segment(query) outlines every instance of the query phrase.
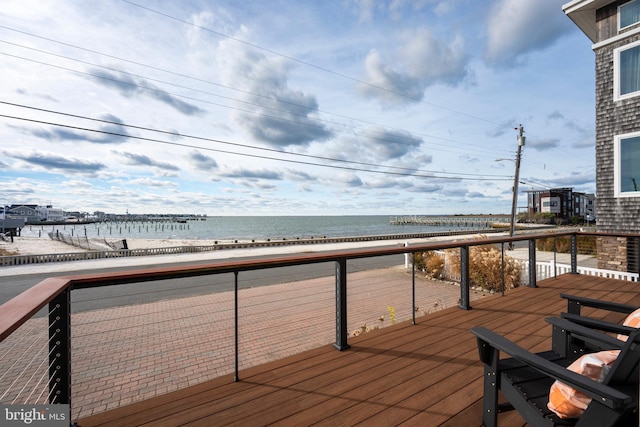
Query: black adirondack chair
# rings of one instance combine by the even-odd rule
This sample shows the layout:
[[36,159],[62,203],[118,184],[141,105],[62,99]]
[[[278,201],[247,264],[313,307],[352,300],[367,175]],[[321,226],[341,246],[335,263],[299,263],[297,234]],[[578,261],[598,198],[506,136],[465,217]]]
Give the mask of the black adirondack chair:
[[[589,317],[583,316],[581,312],[581,307],[590,307],[608,311],[621,313],[628,315],[640,307],[607,301],[588,298],[565,294],[561,294],[561,297],[567,299],[567,312],[561,313],[561,317],[581,325],[604,332],[609,332],[628,336],[635,328],[630,327],[615,323]],[[594,352],[604,349],[596,343],[582,342],[575,342],[567,344],[573,347],[568,351],[581,352]],[[562,339],[556,335],[563,332],[554,329],[554,345]]]
[[567,300],[568,305],[567,312],[574,315],[581,315],[581,307],[590,307],[627,314],[629,314],[640,307],[630,305],[595,299],[571,295],[562,293],[560,296]]
[[[531,353],[509,340],[483,327],[472,328],[471,332],[477,337],[480,359],[484,365],[483,425],[487,427],[496,427],[498,412],[516,409],[530,426],[545,426],[566,425],[603,427],[608,426],[633,426],[638,424],[638,365],[640,361],[640,329],[634,329],[626,342],[559,317],[547,319],[553,326],[554,330],[562,330],[558,335],[565,341],[556,343],[551,351],[540,353]],[[622,349],[602,384],[565,368],[582,354],[570,350],[585,340],[608,349]],[[588,395],[592,400],[582,416],[576,419],[561,419],[547,408],[550,388],[555,379],[561,381]],[[502,393],[509,402],[498,405],[498,391]],[[500,351],[512,357],[500,359]]]

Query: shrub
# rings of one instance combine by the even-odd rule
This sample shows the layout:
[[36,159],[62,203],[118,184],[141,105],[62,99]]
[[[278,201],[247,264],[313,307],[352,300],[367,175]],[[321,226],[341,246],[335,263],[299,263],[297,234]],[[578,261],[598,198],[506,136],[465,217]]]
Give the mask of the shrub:
[[[502,259],[502,251],[496,246],[492,245],[470,246],[469,257],[469,278],[470,286],[479,287],[488,291],[500,291],[502,287],[503,268]],[[516,259],[505,255],[504,260],[504,283],[505,289],[511,289],[519,286],[521,281],[521,269]],[[458,250],[447,250],[448,254],[449,266],[447,267],[451,273],[460,276],[460,258]]]
[[418,253],[414,253],[414,257],[413,262],[415,266],[415,268],[421,271],[426,271],[426,261],[427,253],[417,252]]
[[[494,245],[470,246],[469,257],[469,277],[470,285],[490,291],[501,291],[503,274],[502,257],[502,252],[499,246]],[[448,249],[443,251],[444,256],[432,251],[415,254],[416,267],[427,272],[429,277],[436,279],[443,279],[448,278],[459,280],[460,276],[460,254],[459,249]],[[504,273],[505,289],[511,289],[519,286],[521,281],[521,269],[516,259],[505,255],[504,260]]]
[[438,255],[435,251],[429,251],[422,253],[416,253],[414,257],[414,261],[416,266],[419,270],[427,272],[431,278],[439,279],[444,278],[444,266],[445,262],[443,257]]
[[585,218],[582,216],[572,216],[570,220],[570,223],[573,225],[583,224],[585,222]]
[[437,278],[440,279],[444,277],[444,258],[435,254],[434,254],[428,258],[427,265],[427,270],[433,278]]

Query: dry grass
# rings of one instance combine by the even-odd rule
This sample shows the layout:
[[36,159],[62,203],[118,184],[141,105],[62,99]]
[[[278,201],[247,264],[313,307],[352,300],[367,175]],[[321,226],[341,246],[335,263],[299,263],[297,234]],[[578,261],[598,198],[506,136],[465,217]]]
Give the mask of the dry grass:
[[12,256],[19,255],[19,253],[15,251],[11,251],[1,248],[0,249],[0,256]]
[[[571,238],[568,236],[563,236],[561,237],[543,239],[538,239],[536,243],[537,250],[553,252],[554,250],[559,253],[571,253]],[[577,236],[577,248],[579,254],[597,254],[597,243],[596,236]]]
[[416,253],[414,257],[414,262],[417,269],[426,272],[428,276],[433,279],[443,279],[445,275],[444,266],[445,268],[445,262],[442,256],[440,256],[433,251],[421,253]]
[[[505,289],[511,289],[519,286],[521,281],[521,270],[516,260],[505,255],[503,267],[502,252],[496,245],[470,246],[469,257],[469,275],[470,285],[488,291],[500,291],[502,287],[503,270],[504,268],[504,283]],[[415,261],[418,268],[424,271],[433,279],[460,278],[460,254],[458,250],[444,250],[444,256],[431,252],[416,254]]]
[[[470,247],[469,260],[469,279],[471,287],[478,287],[488,291],[500,291],[502,287],[503,270],[502,253],[500,249],[491,245]],[[505,289],[511,289],[519,286],[521,281],[521,273],[520,268],[515,259],[511,257],[504,256],[504,285]],[[459,274],[460,270],[460,264],[459,253],[455,252],[457,256],[450,256],[453,265],[448,267]]]

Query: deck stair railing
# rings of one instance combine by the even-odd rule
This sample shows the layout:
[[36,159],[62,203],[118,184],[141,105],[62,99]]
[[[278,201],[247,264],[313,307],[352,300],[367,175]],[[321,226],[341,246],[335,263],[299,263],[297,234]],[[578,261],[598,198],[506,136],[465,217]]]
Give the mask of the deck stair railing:
[[[589,270],[578,268],[578,236],[587,235],[599,238],[612,236],[592,233],[563,232],[557,233],[536,234],[423,244],[407,247],[403,246],[315,253],[248,260],[237,260],[206,264],[48,278],[0,306],[0,361],[6,373],[0,378],[0,403],[59,403],[73,406],[72,397],[71,341],[74,334],[71,329],[71,293],[77,290],[168,279],[186,279],[192,277],[231,273],[233,278],[235,316],[234,325],[235,346],[234,350],[235,378],[239,380],[238,307],[240,273],[258,270],[333,262],[335,274],[335,347],[339,350],[349,349],[347,323],[347,302],[348,261],[358,259],[447,249],[459,251],[461,270],[459,308],[470,309],[469,252],[475,246],[491,244],[500,246],[505,251],[505,243],[518,243],[528,251],[526,286],[535,287],[540,274],[536,264],[536,242],[541,239],[569,237],[571,244],[570,263],[566,265],[556,263],[554,251],[554,261],[542,277],[548,277],[552,270],[554,274],[571,273],[589,274]],[[620,238],[632,258],[637,254],[640,235],[614,236]],[[416,308],[415,295],[415,268],[412,263],[412,306]],[[21,361],[14,366],[4,366],[12,354]],[[14,332],[28,323],[31,329],[17,337]],[[47,316],[37,316],[38,312],[48,307]],[[637,270],[626,275],[637,279]],[[19,342],[24,336],[31,342]],[[411,321],[416,322],[414,309]]]

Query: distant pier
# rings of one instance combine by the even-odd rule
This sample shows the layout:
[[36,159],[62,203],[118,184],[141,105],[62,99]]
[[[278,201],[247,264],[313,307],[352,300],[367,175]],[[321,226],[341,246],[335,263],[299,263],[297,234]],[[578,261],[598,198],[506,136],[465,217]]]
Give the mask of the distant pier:
[[509,215],[483,216],[445,216],[441,217],[427,216],[414,216],[396,216],[390,218],[390,225],[415,225],[428,226],[476,228],[491,228],[497,226],[499,227],[509,223]]

